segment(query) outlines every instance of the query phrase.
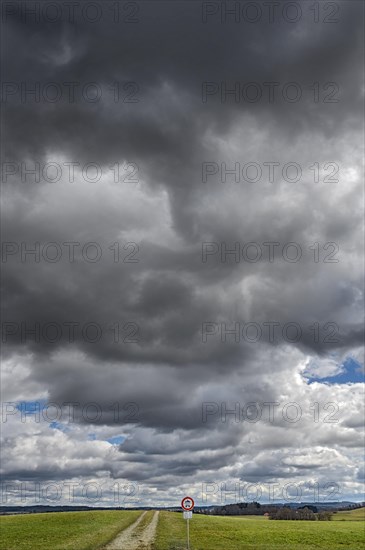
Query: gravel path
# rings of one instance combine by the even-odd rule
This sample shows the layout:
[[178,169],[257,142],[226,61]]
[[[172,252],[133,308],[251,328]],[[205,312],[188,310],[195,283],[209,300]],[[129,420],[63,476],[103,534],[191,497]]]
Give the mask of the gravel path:
[[158,521],[159,512],[157,510],[153,516],[151,521],[140,532],[139,525],[145,516],[147,512],[142,513],[140,517],[131,525],[123,531],[111,542],[105,547],[105,550],[151,550],[151,546],[154,539]]

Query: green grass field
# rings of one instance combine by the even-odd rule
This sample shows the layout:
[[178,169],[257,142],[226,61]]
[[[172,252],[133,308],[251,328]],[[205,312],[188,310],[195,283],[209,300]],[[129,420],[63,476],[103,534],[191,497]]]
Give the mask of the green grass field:
[[119,532],[127,527],[136,520],[141,513],[140,511],[90,511],[86,512],[69,512],[32,514],[26,515],[0,516],[0,550],[95,550],[100,548],[115,537]]
[[332,520],[339,521],[345,521],[343,520],[350,521],[365,521],[365,507],[361,508],[355,510],[339,512],[333,515]]
[[[335,514],[336,521],[323,522],[291,521],[274,521],[261,517],[254,516],[226,517],[195,515],[190,522],[190,530],[191,550],[313,550],[337,550],[341,549],[352,550],[361,550],[365,543],[365,535],[364,510]],[[181,550],[187,548],[184,544],[186,537],[186,522],[180,513],[161,512],[154,550]],[[337,521],[342,519],[346,521]]]
[[[361,550],[365,545],[365,508],[346,512],[339,512],[333,516],[333,520],[328,522],[284,521],[272,521],[261,516],[226,517],[195,515],[190,523],[191,550],[340,550]],[[1,538],[0,550],[98,550],[137,519],[141,512],[137,511],[91,511],[89,512],[71,512],[4,516],[0,517]],[[152,550],[182,550],[186,548],[186,521],[182,518],[182,513],[160,512],[156,539]],[[151,520],[153,513],[149,511],[136,530],[140,532]]]

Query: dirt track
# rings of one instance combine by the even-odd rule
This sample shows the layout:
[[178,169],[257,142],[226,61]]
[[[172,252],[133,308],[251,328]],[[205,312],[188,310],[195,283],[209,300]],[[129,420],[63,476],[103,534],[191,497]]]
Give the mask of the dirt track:
[[151,521],[144,527],[140,527],[140,524],[148,512],[142,513],[140,517],[131,525],[123,531],[111,542],[105,547],[105,550],[149,550],[151,549],[157,526],[159,513],[157,510],[153,516]]

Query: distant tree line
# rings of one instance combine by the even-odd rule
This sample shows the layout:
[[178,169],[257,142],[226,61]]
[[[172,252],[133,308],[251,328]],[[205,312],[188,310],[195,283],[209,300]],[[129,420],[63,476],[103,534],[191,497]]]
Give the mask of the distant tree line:
[[332,517],[333,513],[329,511],[322,511],[318,513],[315,509],[317,507],[311,506],[307,506],[296,509],[292,509],[288,507],[284,506],[271,513],[269,517],[273,520],[289,520],[324,521],[330,521]]
[[209,515],[229,516],[252,515],[267,515],[270,519],[277,520],[288,520],[327,521],[331,520],[333,512],[329,511],[318,511],[317,507],[312,505],[303,506],[298,508],[292,508],[289,506],[276,506],[265,504],[261,505],[260,503],[256,502],[247,503],[246,501],[241,503],[229,504],[221,506],[197,509],[196,508],[195,513]]
[[275,512],[276,508],[269,505],[262,505],[257,502],[246,503],[248,502],[241,502],[243,503],[229,504],[200,510],[199,513],[211,515],[233,516],[242,515],[263,515],[267,513]]
[[338,511],[346,511],[354,509],[358,509],[364,507],[365,507],[365,502],[360,502],[362,503],[355,503],[348,505],[344,507],[340,507],[339,506]]

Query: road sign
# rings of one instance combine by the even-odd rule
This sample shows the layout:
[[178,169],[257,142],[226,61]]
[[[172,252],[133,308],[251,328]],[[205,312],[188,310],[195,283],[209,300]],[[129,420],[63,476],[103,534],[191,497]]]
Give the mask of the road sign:
[[189,550],[190,548],[189,526],[189,521],[192,517],[192,510],[194,507],[194,501],[191,497],[187,496],[182,499],[181,504],[182,509],[183,507],[184,513],[183,511],[183,516],[187,521],[187,549]]
[[181,506],[185,511],[189,511],[193,509],[194,507],[194,500],[190,497],[186,496],[188,497],[184,497],[181,502]]

